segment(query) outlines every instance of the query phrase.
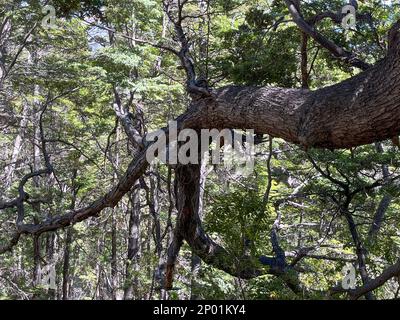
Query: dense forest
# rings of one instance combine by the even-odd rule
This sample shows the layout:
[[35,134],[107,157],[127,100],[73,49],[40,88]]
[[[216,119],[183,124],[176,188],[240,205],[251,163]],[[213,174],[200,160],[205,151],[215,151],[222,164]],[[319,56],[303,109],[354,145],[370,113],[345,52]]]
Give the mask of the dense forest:
[[[0,0],[0,300],[215,300],[400,299],[400,107],[400,1],[289,0]],[[235,143],[247,152],[246,161],[228,161]],[[185,147],[188,138],[201,139],[202,149]],[[204,131],[225,133],[202,140]],[[170,161],[178,150],[180,161]]]

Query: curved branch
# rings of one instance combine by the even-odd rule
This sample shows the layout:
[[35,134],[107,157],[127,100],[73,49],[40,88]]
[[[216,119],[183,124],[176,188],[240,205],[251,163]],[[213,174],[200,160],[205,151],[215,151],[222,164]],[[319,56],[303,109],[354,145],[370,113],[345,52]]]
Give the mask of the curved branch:
[[[284,0],[294,21],[301,30],[305,33],[312,37],[315,41],[328,50],[336,57],[342,59],[347,63],[363,70],[369,69],[372,66],[357,58],[353,53],[349,52],[337,45],[333,42],[320,33],[311,25],[306,21],[304,19],[296,6],[291,0]],[[327,13],[326,13],[317,19],[321,19],[326,17]],[[330,19],[335,17],[331,14],[329,14]]]
[[[246,256],[238,257],[233,254],[217,243],[204,231],[198,210],[199,206],[200,178],[200,165],[187,165],[178,167],[176,171],[177,187],[177,195],[178,215],[175,229],[175,233],[187,242],[195,254],[199,257],[206,263],[214,267],[224,271],[233,276],[245,279],[250,279],[267,274],[278,276],[296,293],[302,292],[296,273],[292,267],[286,264],[283,251],[276,250],[276,257],[269,257],[261,256],[258,261]],[[172,276],[173,266],[167,269],[167,283],[170,289],[172,286],[171,278]]]
[[338,287],[331,288],[330,293],[333,294],[343,293],[347,293],[352,300],[356,300],[365,295],[382,286],[389,280],[394,277],[400,276],[400,258],[395,264],[388,267],[378,276],[367,283],[366,284],[355,289],[346,290],[341,287],[337,286]]
[[372,280],[371,280],[366,284],[349,292],[351,299],[357,299],[366,294],[371,292],[385,283],[390,279],[396,276],[400,276],[400,260],[398,260],[397,263],[387,268],[377,277]]

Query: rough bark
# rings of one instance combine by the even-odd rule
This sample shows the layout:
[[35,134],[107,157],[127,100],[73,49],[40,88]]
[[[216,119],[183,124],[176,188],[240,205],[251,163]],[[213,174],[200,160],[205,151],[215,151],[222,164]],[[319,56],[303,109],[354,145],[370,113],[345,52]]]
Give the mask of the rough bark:
[[290,89],[263,87],[246,87],[230,86],[217,91],[215,100],[211,98],[206,98],[194,103],[197,110],[189,122],[190,126],[194,126],[198,128],[252,128],[258,133],[269,134],[306,147],[319,147],[335,149],[342,148],[348,148],[384,140],[399,134],[400,130],[400,114],[399,110],[400,100],[400,68],[398,59],[391,57],[383,60],[371,69],[338,84],[314,91],[298,89]]

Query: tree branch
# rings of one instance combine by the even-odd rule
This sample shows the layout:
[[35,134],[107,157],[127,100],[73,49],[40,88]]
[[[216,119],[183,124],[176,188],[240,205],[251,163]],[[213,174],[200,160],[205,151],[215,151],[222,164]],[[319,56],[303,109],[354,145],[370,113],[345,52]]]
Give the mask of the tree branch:
[[[300,29],[314,39],[318,43],[332,53],[335,57],[340,59],[349,64],[362,70],[367,70],[372,66],[359,59],[353,54],[340,47],[317,31],[314,26],[309,24],[303,17],[296,6],[291,0],[284,0],[294,21]],[[332,18],[333,18],[333,14],[328,14]],[[324,18],[324,15],[318,18],[319,19]],[[315,16],[314,19],[317,19]]]

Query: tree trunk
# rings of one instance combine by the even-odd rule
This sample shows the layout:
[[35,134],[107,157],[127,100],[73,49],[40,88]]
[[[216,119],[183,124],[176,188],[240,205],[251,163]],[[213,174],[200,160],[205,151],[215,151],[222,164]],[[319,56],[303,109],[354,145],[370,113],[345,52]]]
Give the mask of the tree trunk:
[[117,262],[117,233],[116,218],[116,214],[115,210],[112,210],[111,219],[111,259],[110,263],[111,271],[111,294],[112,300],[116,300],[117,298],[117,267],[118,269]]
[[[366,261],[367,255],[366,251],[362,243],[357,230],[355,222],[351,214],[347,209],[343,209],[343,212],[348,223],[350,232],[353,240],[356,252],[358,264],[358,268],[360,273],[363,285],[366,285],[370,280],[367,270],[367,265]],[[374,298],[372,292],[367,292],[365,296],[367,300],[373,300]]]
[[65,247],[64,248],[63,266],[62,277],[63,275],[62,290],[62,300],[68,300],[69,298],[69,290],[68,292],[69,287],[70,267],[70,254],[72,239],[72,227],[68,227],[66,231]]
[[137,274],[139,270],[140,250],[140,221],[141,223],[140,214],[140,197],[139,190],[135,190],[130,194],[131,202],[131,206],[129,218],[128,243],[128,249],[126,265],[126,284],[124,292],[124,300],[139,299],[138,292],[138,288],[139,282]]
[[[392,201],[393,197],[389,194],[385,194],[381,200],[375,213],[372,224],[369,231],[368,236],[368,241],[371,245],[375,241],[378,233],[381,228],[386,213]],[[389,169],[387,164],[382,164],[382,176],[385,181],[389,181],[390,174]],[[383,147],[381,143],[376,143],[376,148],[378,153],[384,153]]]
[[[201,259],[192,251],[191,264],[191,300],[196,300],[200,299],[197,278],[201,269]],[[204,195],[206,183],[207,175],[207,170],[206,161],[202,161],[200,169],[200,178],[199,185],[200,183],[199,198],[199,216],[201,220],[203,219],[204,199]]]
[[34,286],[39,286],[41,283],[41,258],[40,253],[41,255],[40,244],[40,236],[34,236],[33,241],[33,260],[34,264],[33,271],[33,282]]
[[301,80],[302,88],[305,89],[309,89],[309,81],[308,62],[308,43],[309,37],[306,33],[302,32],[301,33]]
[[5,172],[5,177],[4,188],[7,190],[11,185],[14,172],[15,171],[19,155],[21,151],[26,128],[28,121],[28,111],[30,107],[28,104],[25,104],[23,109],[22,116],[20,123],[19,133],[15,139],[14,144],[13,152],[12,153],[11,160],[8,166],[6,167]]
[[[175,257],[184,239],[192,249],[194,254],[198,256],[206,263],[237,277],[249,279],[268,273],[276,275],[282,278],[294,290],[298,290],[298,280],[291,276],[292,272],[291,268],[280,263],[281,257],[263,257],[262,261],[256,262],[250,258],[245,258],[239,259],[219,245],[214,241],[204,232],[199,214],[199,210],[201,207],[201,186],[200,182],[201,172],[201,165],[188,164],[190,165],[178,165],[176,169],[176,197],[178,213],[174,234],[176,239],[170,247],[171,257],[167,264],[166,281],[166,289],[172,289],[172,277]],[[261,263],[269,266],[268,271],[261,269]]]

